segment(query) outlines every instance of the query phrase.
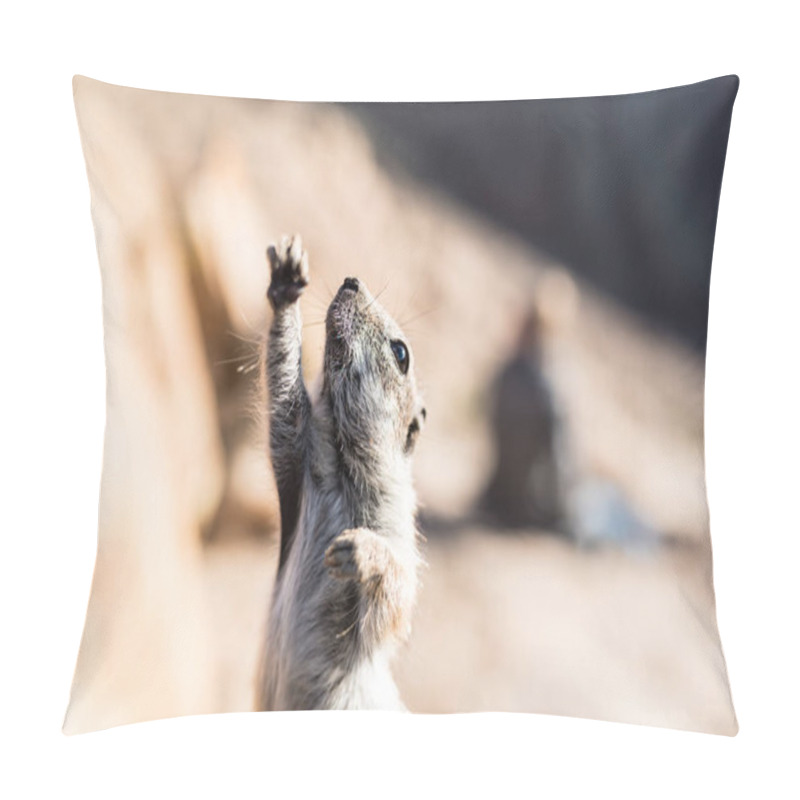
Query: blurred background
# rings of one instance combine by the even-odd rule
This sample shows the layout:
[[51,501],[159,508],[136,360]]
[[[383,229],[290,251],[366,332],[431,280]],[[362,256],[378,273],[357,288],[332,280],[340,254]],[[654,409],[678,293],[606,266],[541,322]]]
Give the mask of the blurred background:
[[278,551],[278,504],[268,458],[257,355],[268,319],[266,246],[285,233],[300,233],[310,257],[311,284],[304,297],[304,369],[311,385],[321,366],[326,306],[346,274],[361,277],[404,329],[413,349],[429,416],[414,459],[426,562],[412,636],[395,665],[403,701],[415,712],[522,711],[562,714],[731,734],[736,726],[716,625],[703,468],[703,362],[713,233],[735,78],[630,97],[478,104],[333,105],[243,100],[146,92],[75,78],[75,92],[102,269],[108,404],[97,566],[64,730],[72,733],[179,714],[249,710]]

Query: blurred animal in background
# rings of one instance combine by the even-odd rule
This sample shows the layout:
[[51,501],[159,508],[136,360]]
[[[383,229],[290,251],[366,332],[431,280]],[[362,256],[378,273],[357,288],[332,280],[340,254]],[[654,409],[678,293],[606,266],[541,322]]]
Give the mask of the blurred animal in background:
[[260,710],[403,708],[388,665],[396,646],[408,636],[417,583],[416,500],[411,479],[411,456],[426,415],[415,384],[412,354],[401,330],[358,279],[347,277],[328,308],[322,385],[319,398],[312,404],[303,381],[300,359],[302,328],[298,299],[308,283],[308,261],[297,235],[268,250],[272,274],[268,297],[274,312],[267,343],[266,376],[269,399],[270,447],[280,502],[281,522],[280,553],[257,700]]
[[496,455],[495,467],[481,500],[481,510],[498,523],[510,527],[536,527],[567,534],[569,527],[567,502],[568,480],[567,457],[562,413],[544,369],[542,323],[539,312],[532,306],[521,326],[516,347],[508,361],[502,366],[491,387],[491,423]]

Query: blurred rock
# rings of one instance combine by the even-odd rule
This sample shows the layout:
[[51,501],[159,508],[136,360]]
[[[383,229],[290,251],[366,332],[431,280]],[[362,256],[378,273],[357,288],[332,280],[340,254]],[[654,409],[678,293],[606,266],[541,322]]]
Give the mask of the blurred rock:
[[87,619],[64,729],[72,733],[158,717],[215,711],[213,662],[203,596],[200,530],[216,510],[223,478],[213,387],[208,372],[182,244],[176,228],[169,188],[157,164],[104,85],[76,79],[76,104],[92,191],[92,208],[102,269],[107,380],[107,412],[97,560]]
[[572,515],[572,529],[577,542],[584,546],[614,545],[630,552],[652,553],[659,543],[661,536],[639,516],[618,488],[611,483],[594,478],[581,480],[570,496]]

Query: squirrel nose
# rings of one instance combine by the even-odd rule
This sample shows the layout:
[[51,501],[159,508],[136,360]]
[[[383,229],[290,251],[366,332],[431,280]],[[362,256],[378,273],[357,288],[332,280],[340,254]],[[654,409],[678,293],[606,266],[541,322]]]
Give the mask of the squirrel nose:
[[359,288],[359,282],[357,278],[353,277],[346,277],[343,283],[343,288],[351,290],[357,292]]

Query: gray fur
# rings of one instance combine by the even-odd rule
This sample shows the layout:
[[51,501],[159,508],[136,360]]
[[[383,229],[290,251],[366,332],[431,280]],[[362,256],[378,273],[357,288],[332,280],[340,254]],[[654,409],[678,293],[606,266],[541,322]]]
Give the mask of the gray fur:
[[268,250],[273,275],[268,293],[274,315],[268,338],[266,363],[272,461],[278,486],[282,520],[280,557],[259,681],[258,707],[263,710],[378,708],[403,708],[388,666],[395,647],[408,636],[417,583],[418,551],[410,457],[425,416],[416,387],[412,363],[404,375],[390,342],[405,341],[401,331],[361,283],[347,278],[328,309],[323,379],[319,397],[311,404],[300,370],[301,320],[297,300],[308,281],[308,265],[297,235]]

